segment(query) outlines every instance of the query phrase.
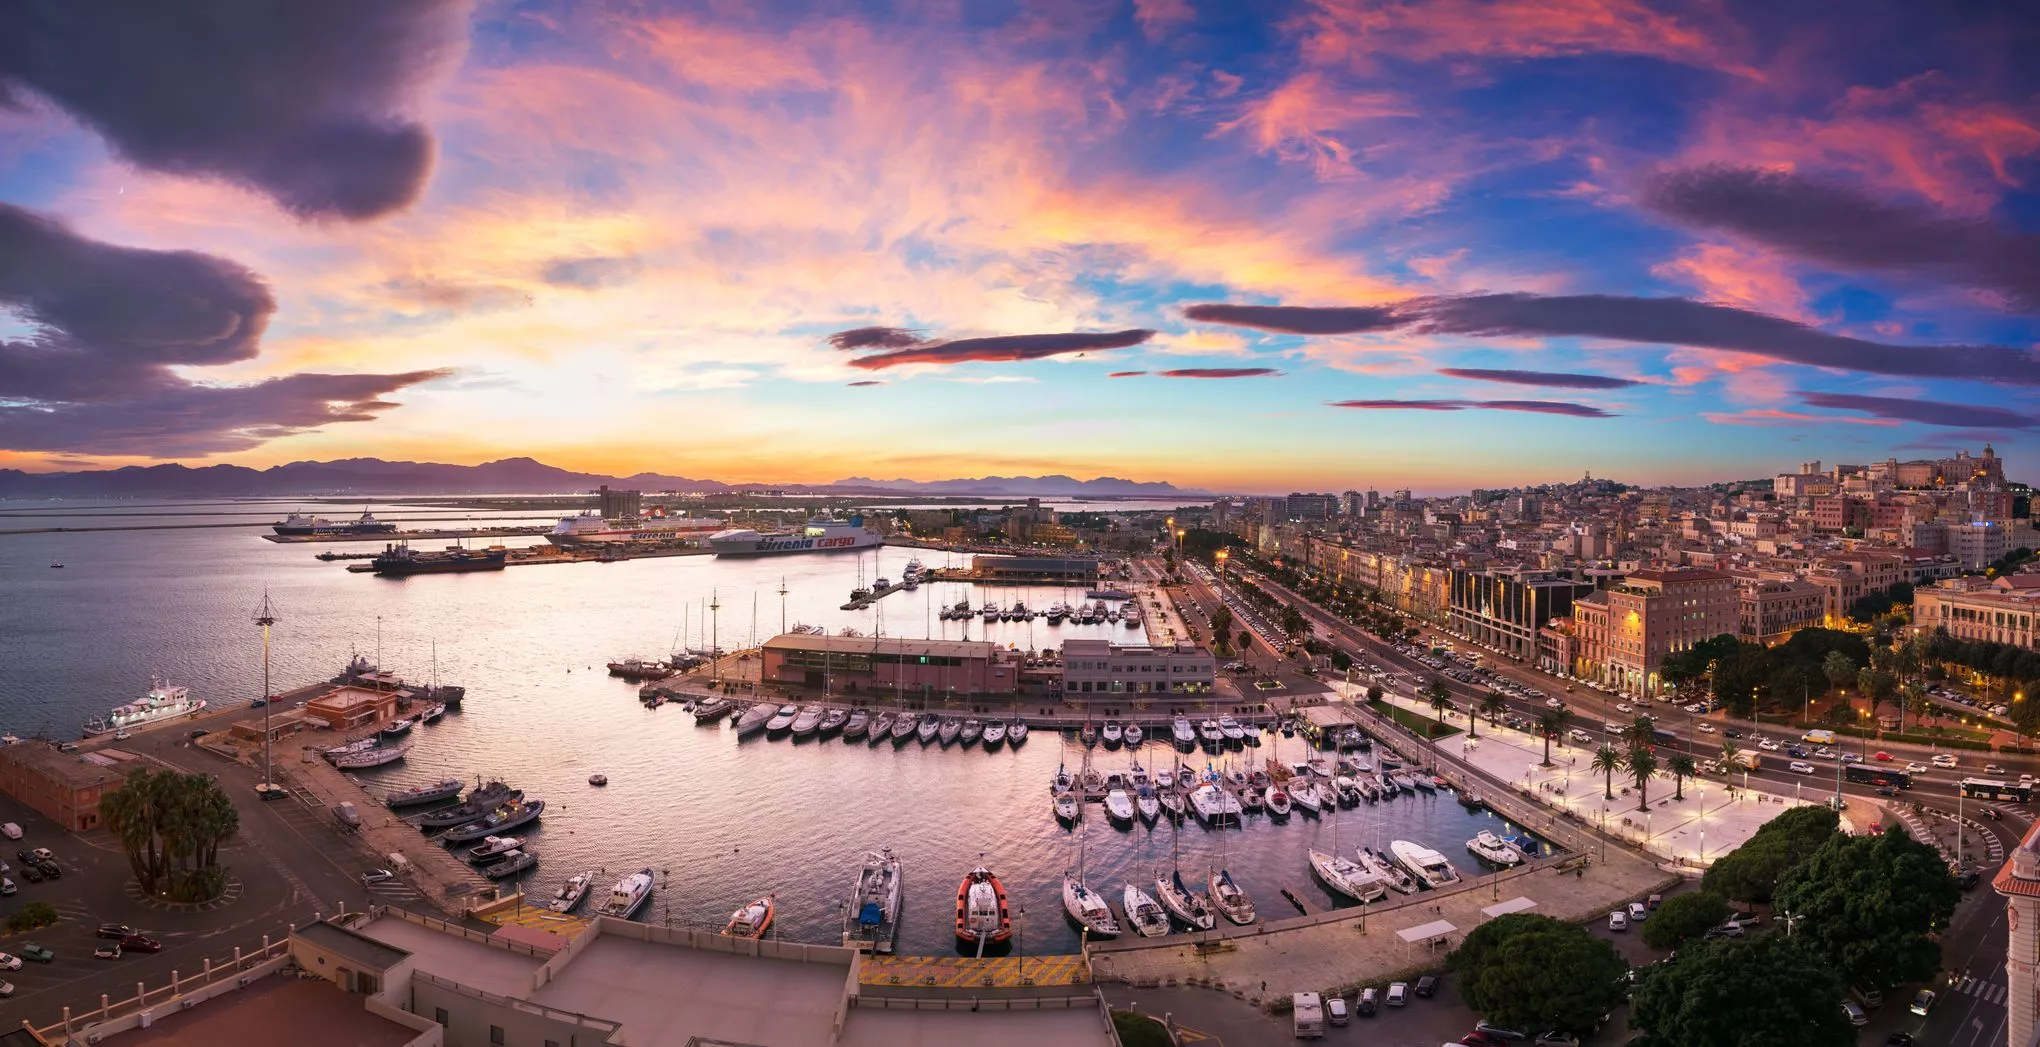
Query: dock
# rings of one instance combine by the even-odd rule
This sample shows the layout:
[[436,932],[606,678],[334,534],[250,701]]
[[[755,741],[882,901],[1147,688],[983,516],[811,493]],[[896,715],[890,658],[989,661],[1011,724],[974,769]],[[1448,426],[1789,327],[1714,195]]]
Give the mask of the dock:
[[869,607],[881,599],[893,593],[907,591],[908,587],[903,583],[894,583],[874,589],[868,596],[856,598],[841,606],[839,610],[861,610]]
[[[648,548],[621,548],[627,543],[611,543],[607,545],[575,548],[540,545],[508,550],[505,566],[520,566],[580,563],[610,563],[643,558],[712,555],[713,551],[707,547],[642,543]],[[351,563],[345,569],[352,573],[374,573],[374,566],[369,563]]]

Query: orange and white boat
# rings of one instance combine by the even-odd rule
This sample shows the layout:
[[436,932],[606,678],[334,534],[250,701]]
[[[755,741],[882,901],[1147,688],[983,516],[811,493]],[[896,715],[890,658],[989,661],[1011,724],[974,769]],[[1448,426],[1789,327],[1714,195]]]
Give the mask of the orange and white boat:
[[979,866],[970,871],[961,881],[956,899],[955,936],[960,946],[979,951],[990,945],[1003,944],[1011,939],[1012,925],[1007,895],[1001,882],[987,867]]
[[774,896],[767,895],[736,910],[721,932],[727,936],[757,940],[763,937],[771,926],[775,912]]

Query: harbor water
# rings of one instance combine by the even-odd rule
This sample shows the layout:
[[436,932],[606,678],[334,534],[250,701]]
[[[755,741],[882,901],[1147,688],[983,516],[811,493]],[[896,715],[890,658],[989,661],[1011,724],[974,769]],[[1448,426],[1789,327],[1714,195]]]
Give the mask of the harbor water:
[[[272,680],[277,691],[336,674],[356,651],[413,680],[438,679],[468,688],[465,710],[413,731],[408,760],[359,775],[371,792],[383,793],[447,776],[501,778],[548,802],[543,824],[520,831],[543,856],[536,873],[519,881],[543,893],[575,871],[602,869],[603,884],[648,865],[663,883],[643,919],[718,928],[734,908],[767,892],[778,897],[777,933],[790,940],[836,942],[860,855],[887,846],[901,858],[906,887],[900,951],[949,953],[957,880],[980,860],[1004,880],[1020,918],[1021,947],[1032,954],[1073,951],[1078,937],[1060,906],[1060,873],[1082,863],[1087,881],[1115,902],[1128,878],[1145,885],[1174,862],[1197,884],[1212,864],[1228,866],[1267,918],[1295,913],[1279,892],[1289,886],[1318,910],[1333,903],[1308,870],[1304,852],[1413,840],[1443,852],[1467,875],[1479,871],[1464,843],[1480,829],[1508,829],[1497,817],[1464,811],[1446,791],[1276,823],[1252,813],[1237,830],[1113,828],[1095,803],[1075,831],[1054,821],[1047,785],[1060,763],[1076,768],[1085,752],[1075,737],[1037,730],[1019,750],[735,738],[729,721],[701,727],[680,707],[644,708],[633,685],[607,676],[603,662],[631,655],[658,658],[684,647],[740,648],[794,623],[907,637],[962,635],[967,625],[935,618],[944,602],[1047,605],[1084,594],[1051,587],[925,586],[860,611],[838,610],[860,579],[897,578],[912,556],[933,567],[966,565],[966,558],[893,547],[857,555],[808,555],[732,560],[704,556],[522,567],[475,574],[378,579],[313,559],[323,549],[362,551],[374,545],[273,545],[249,529],[40,533],[0,537],[0,729],[71,739],[85,719],[142,694],[155,671],[212,703],[245,704],[262,690],[261,635],[251,619],[266,590],[281,619],[272,631]],[[1116,624],[984,623],[967,622],[969,637],[1039,650],[1076,635],[1129,640],[1142,632]],[[1176,749],[1151,743],[1139,751],[1091,749],[1099,770],[1173,766]],[[1303,741],[1270,734],[1230,758],[1243,771],[1271,756],[1303,760]],[[149,508],[62,519],[66,527],[154,519]],[[284,508],[241,506],[256,519],[279,518]],[[1201,768],[1211,757],[1201,752],[1180,758]]]

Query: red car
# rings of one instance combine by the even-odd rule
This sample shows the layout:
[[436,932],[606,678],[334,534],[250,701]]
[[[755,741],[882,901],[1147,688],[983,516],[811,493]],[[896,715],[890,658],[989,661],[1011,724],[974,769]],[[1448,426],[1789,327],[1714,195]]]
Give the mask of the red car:
[[1889,762],[1895,758],[1886,751],[1878,751],[1873,754],[1874,760]]
[[160,941],[135,933],[123,937],[119,943],[124,950],[147,953],[157,953],[164,947]]

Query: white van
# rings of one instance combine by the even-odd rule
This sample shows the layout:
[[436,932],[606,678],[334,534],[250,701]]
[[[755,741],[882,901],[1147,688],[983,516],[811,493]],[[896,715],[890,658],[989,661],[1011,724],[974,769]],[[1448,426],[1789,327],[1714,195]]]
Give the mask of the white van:
[[0,825],[0,835],[4,835],[8,840],[22,840],[24,833],[20,826],[12,821]]
[[1310,1039],[1323,1038],[1325,1031],[1321,997],[1317,992],[1294,993],[1292,999],[1294,1037]]

